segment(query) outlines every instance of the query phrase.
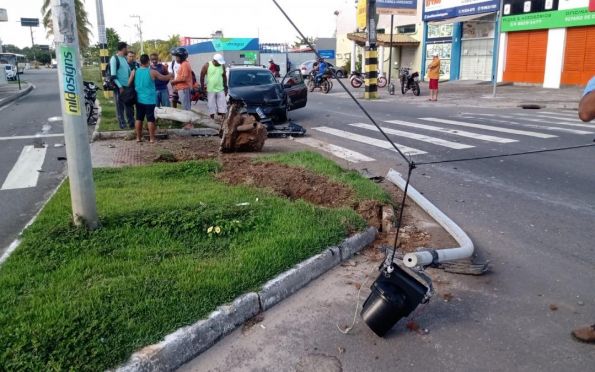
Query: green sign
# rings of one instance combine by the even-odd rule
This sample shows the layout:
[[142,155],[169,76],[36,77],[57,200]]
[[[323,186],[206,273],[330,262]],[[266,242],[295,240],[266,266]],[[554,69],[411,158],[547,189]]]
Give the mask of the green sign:
[[587,7],[581,8],[525,14],[521,15],[507,16],[502,18],[502,32],[519,31],[541,29],[561,28],[583,26],[595,25],[595,13],[590,13]]

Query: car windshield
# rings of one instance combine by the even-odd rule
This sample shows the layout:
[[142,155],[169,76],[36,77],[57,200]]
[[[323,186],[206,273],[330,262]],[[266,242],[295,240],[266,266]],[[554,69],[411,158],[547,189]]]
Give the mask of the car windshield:
[[253,86],[264,85],[276,84],[277,82],[273,75],[269,71],[257,70],[253,71],[247,70],[240,70],[236,71],[230,71],[230,78],[229,87]]
[[5,70],[12,70],[11,66],[10,65],[6,65],[5,68]]

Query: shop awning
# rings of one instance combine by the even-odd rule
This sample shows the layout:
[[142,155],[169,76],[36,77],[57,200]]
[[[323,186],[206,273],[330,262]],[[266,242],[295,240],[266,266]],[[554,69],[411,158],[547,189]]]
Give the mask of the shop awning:
[[[450,24],[454,23],[470,21],[471,20],[484,17],[494,13],[480,13],[482,14],[477,14],[465,16],[463,16],[447,19],[435,21],[431,21],[427,22],[433,25],[439,25]],[[488,22],[493,23],[493,20]]]
[[[405,46],[417,46],[421,42],[408,35],[397,34],[393,34],[393,40],[392,47]],[[367,33],[349,33],[347,36],[348,39],[356,42],[360,46],[364,46],[367,40]],[[390,34],[377,34],[377,45],[379,46],[390,47]]]

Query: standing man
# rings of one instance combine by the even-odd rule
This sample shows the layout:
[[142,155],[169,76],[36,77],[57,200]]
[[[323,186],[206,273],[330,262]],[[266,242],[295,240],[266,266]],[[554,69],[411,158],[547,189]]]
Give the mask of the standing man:
[[[579,118],[586,123],[595,119],[595,75],[587,85],[579,105]],[[587,343],[595,343],[595,324],[585,326],[574,329],[571,334],[576,340]]]
[[[222,119],[227,111],[226,96],[228,92],[227,78],[225,68],[225,60],[221,54],[215,54],[212,61],[209,62],[204,65],[201,71],[200,78],[200,85],[207,91],[208,109],[211,118],[214,119],[217,113]],[[205,76],[206,78],[206,86],[205,83]]]
[[430,101],[438,101],[438,85],[440,76],[440,72],[441,62],[439,57],[437,53],[434,53],[432,62],[428,67],[428,76],[430,80],[429,85],[431,96]]
[[191,89],[193,84],[192,77],[192,70],[189,62],[187,61],[188,53],[186,49],[182,47],[174,48],[172,55],[176,58],[176,64],[179,65],[174,79],[171,83],[174,90],[178,94],[179,100],[183,110],[191,111]]
[[117,87],[114,91],[114,96],[117,112],[117,116],[120,128],[125,129],[127,123],[129,128],[134,128],[134,111],[132,106],[127,106],[122,99],[122,95],[128,86],[131,73],[130,67],[126,58],[128,51],[126,42],[119,42],[117,48],[118,50],[116,55],[111,57],[110,62],[110,69],[111,79]]
[[[170,80],[164,81],[159,79],[155,80],[156,96],[156,101],[157,107],[169,107],[169,98],[168,81]],[[151,69],[156,71],[162,75],[169,75],[167,66],[163,64],[159,61],[159,57],[157,53],[153,53],[150,55]],[[141,64],[142,62],[142,55],[141,57]]]
[[269,66],[268,68],[275,77],[280,77],[280,66],[274,63],[274,61],[271,57],[268,62],[269,62]]
[[138,62],[136,60],[136,55],[134,51],[128,51],[127,56],[127,61],[131,70],[132,71],[136,70],[139,66]]

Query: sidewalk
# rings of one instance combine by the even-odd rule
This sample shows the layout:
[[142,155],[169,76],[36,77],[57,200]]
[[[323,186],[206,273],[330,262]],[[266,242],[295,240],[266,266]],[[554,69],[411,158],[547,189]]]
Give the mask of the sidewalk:
[[18,83],[11,83],[4,85],[0,85],[0,108],[29,93],[33,89],[33,85],[26,82],[21,82],[21,89],[19,90]]
[[[461,106],[491,108],[517,108],[523,105],[538,105],[542,108],[553,110],[577,110],[583,89],[579,87],[566,87],[558,89],[550,89],[534,86],[502,85],[497,87],[496,97],[492,96],[493,86],[490,82],[467,81],[449,81],[440,83],[439,102],[429,102],[428,82],[421,82],[421,94],[418,98],[410,91],[403,95],[400,90],[400,83],[396,81],[396,91],[394,96],[389,95],[386,88],[379,89],[380,97],[380,102],[395,102],[413,104],[421,104],[425,106],[449,106],[454,107]],[[363,88],[353,89],[349,84],[348,78],[342,80],[358,98],[363,98]],[[332,94],[348,96],[342,89],[339,84],[335,84]]]

